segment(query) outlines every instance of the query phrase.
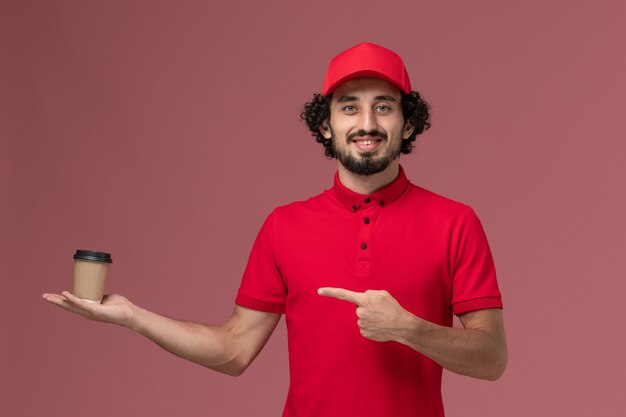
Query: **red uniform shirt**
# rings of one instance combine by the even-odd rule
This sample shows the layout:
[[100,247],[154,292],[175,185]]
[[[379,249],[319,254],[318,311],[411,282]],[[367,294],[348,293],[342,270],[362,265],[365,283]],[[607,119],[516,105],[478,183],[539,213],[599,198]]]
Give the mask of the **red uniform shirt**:
[[283,417],[417,417],[439,417],[444,415],[441,397],[441,367],[433,361],[401,343],[372,341],[360,335],[354,304],[317,295],[319,287],[339,287],[354,291],[387,290],[405,309],[422,318],[444,326],[452,326],[452,315],[479,309],[502,307],[492,256],[480,222],[470,207],[437,195],[410,183],[401,168],[396,181],[368,196],[355,193],[342,186],[336,174],[333,188],[311,199],[277,208],[268,216],[254,244],[236,301],[241,306],[266,312],[285,313],[288,332],[290,386]]

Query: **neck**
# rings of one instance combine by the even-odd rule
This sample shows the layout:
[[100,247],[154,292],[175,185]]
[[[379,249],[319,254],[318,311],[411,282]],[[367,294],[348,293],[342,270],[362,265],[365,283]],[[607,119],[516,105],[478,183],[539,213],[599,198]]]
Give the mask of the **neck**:
[[340,181],[345,187],[354,192],[365,195],[370,194],[380,189],[394,181],[398,175],[399,171],[399,164],[398,160],[394,160],[385,170],[376,174],[368,175],[361,175],[355,174],[349,171],[340,163],[338,165],[338,172]]

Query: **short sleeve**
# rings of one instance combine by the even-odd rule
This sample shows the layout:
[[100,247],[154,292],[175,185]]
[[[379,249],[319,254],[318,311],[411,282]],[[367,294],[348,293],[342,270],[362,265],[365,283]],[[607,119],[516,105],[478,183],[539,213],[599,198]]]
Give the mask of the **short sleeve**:
[[276,238],[275,221],[275,213],[271,213],[265,221],[256,239],[251,252],[249,258],[235,302],[238,305],[248,308],[261,311],[281,314],[285,312],[285,304],[287,292],[276,262],[274,242]]
[[498,286],[493,258],[482,225],[471,207],[467,207],[460,219],[457,231],[456,249],[454,253],[452,294],[452,308],[455,315],[475,310],[490,308],[502,308],[501,294]]

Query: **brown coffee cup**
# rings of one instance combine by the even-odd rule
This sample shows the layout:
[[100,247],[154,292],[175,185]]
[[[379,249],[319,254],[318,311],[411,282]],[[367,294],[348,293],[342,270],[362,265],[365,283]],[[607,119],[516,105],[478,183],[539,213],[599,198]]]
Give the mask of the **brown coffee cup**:
[[102,299],[109,269],[112,262],[111,254],[87,250],[77,250],[74,256],[74,270],[73,293],[76,296],[84,300],[95,303],[100,303]]

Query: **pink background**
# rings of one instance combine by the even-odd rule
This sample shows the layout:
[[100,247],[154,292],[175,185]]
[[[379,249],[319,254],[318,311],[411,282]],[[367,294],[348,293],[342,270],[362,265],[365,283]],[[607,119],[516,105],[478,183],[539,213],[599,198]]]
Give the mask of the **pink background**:
[[507,373],[495,384],[444,373],[445,401],[448,416],[625,416],[626,344],[618,314],[626,292],[624,258],[626,98],[626,7],[622,1],[467,1],[463,2],[269,1],[224,2],[175,1],[2,1],[0,5],[0,289],[0,414],[10,416],[60,415],[225,416],[280,416],[288,384],[284,321],[254,364],[241,378],[224,376],[178,359],[126,329],[89,322],[41,302],[40,293],[70,288],[72,255],[77,247],[110,251],[115,259],[107,290],[124,294],[138,304],[176,318],[219,323],[229,315],[250,248],[262,221],[274,206],[313,195],[330,186],[336,162],[326,160],[298,118],[302,104],[320,89],[328,59],[348,46],[366,40],[386,45],[403,55],[414,85],[432,105],[433,128],[420,139],[416,153],[401,159],[413,182],[473,206],[481,218],[492,245],[504,298],[510,357]]

